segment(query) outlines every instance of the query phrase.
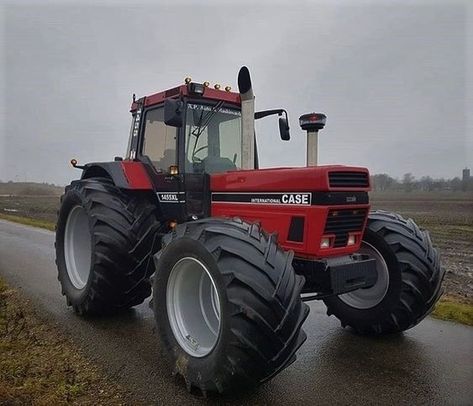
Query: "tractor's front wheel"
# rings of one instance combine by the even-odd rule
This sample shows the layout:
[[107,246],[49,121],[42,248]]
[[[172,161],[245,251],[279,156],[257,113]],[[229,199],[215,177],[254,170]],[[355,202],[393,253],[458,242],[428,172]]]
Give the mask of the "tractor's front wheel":
[[108,178],[93,178],[83,180],[74,181],[68,186],[61,200],[56,232],[56,259],[59,280],[68,305],[72,306],[75,312],[82,315],[93,314],[110,314],[139,304],[152,293],[148,274],[154,270],[151,257],[156,231],[159,227],[157,207],[146,195],[139,193],[128,193],[114,186]]
[[445,271],[440,264],[438,252],[433,246],[427,231],[421,230],[411,219],[407,220],[396,214],[383,211],[370,212],[362,243],[360,253],[367,254],[376,260],[377,272],[377,281],[371,288],[360,289],[324,300],[329,315],[334,315],[339,318],[343,326],[349,326],[359,333],[375,335],[400,332],[408,329],[414,326],[427,316],[443,292],[441,285]]
[[244,387],[255,386],[277,374],[295,360],[295,352],[307,337],[300,328],[308,313],[308,306],[301,302],[300,293],[304,280],[295,274],[292,265],[292,254],[281,250],[273,237],[263,232],[257,224],[248,224],[238,220],[207,219],[177,226],[174,232],[164,237],[164,247],[156,256],[156,270],[153,288],[153,302],[154,312],[163,349],[175,373],[182,375],[189,390],[193,387],[206,391],[228,392]]

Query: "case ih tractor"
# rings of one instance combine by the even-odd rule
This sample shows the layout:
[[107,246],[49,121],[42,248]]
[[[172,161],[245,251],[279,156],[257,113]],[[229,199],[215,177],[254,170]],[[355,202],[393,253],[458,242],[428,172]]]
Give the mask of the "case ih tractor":
[[225,392],[262,383],[280,372],[295,360],[295,353],[307,337],[301,328],[309,312],[306,300],[321,299],[327,305],[327,312],[360,334],[378,335],[401,332],[419,323],[430,311],[440,296],[444,271],[427,232],[396,214],[380,211],[370,212],[368,193],[370,189],[369,173],[366,168],[343,166],[317,166],[317,133],[325,125],[325,115],[313,113],[301,116],[300,125],[307,133],[307,167],[259,169],[254,121],[270,115],[278,115],[281,139],[290,139],[287,115],[284,109],[256,111],[249,72],[244,66],[238,76],[239,94],[186,79],[183,85],[133,101],[131,133],[126,157],[107,162],[74,165],[82,170],[82,177],[66,187],[58,217],[56,240],[57,263],[60,283],[68,304],[79,315],[107,315],[138,305],[151,295],[161,348],[174,373],[182,375],[189,390]]

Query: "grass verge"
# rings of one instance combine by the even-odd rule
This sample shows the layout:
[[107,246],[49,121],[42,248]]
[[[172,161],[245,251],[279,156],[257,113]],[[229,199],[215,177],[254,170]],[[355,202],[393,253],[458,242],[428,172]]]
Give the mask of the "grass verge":
[[13,215],[8,214],[0,213],[0,219],[2,219],[18,223],[35,227],[43,228],[51,231],[55,231],[55,223],[46,220],[34,219],[32,218]]
[[465,303],[458,299],[454,297],[445,296],[440,299],[431,315],[437,319],[454,321],[466,325],[473,326],[473,305],[469,303]]
[[63,336],[58,329],[40,319],[30,304],[16,291],[10,288],[0,278],[0,404],[13,405],[62,405],[75,404],[96,405],[100,404],[115,405],[128,403],[128,395],[124,390],[104,376],[97,367],[84,358],[71,341]]

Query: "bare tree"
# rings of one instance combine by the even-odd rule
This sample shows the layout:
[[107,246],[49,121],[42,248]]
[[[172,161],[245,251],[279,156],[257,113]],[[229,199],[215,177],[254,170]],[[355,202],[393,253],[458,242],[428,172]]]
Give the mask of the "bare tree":
[[379,191],[385,191],[391,188],[395,180],[387,174],[377,174],[373,176],[372,177],[372,182],[374,190]]
[[423,176],[419,181],[418,183],[421,190],[425,191],[429,191],[429,192],[434,190],[434,180],[429,176]]

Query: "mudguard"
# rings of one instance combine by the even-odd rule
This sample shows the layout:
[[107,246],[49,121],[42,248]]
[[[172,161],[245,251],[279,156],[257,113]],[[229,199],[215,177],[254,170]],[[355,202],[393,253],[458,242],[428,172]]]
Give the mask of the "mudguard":
[[81,179],[85,179],[93,177],[106,177],[111,179],[117,187],[125,189],[136,190],[153,190],[153,186],[145,166],[142,162],[130,161],[124,161],[102,162],[89,163],[84,165]]

